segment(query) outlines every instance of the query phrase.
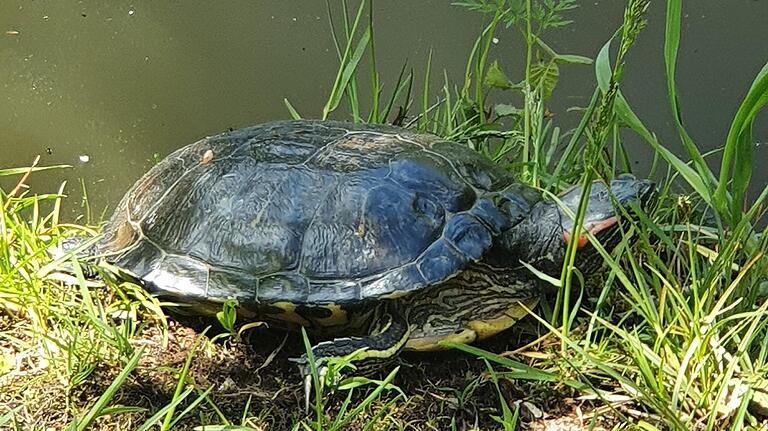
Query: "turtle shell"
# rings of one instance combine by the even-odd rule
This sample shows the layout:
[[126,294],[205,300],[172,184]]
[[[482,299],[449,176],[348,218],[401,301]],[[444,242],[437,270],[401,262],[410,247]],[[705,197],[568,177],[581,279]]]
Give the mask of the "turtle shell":
[[394,127],[314,121],[292,121],[263,124],[207,138],[177,150],[141,177],[125,195],[107,224],[97,250],[113,264],[144,282],[152,290],[189,301],[215,301],[235,298],[242,304],[290,303],[295,305],[352,304],[369,300],[398,297],[448,279],[479,258],[490,248],[494,237],[521,218],[537,195],[522,187],[510,174],[466,146]]

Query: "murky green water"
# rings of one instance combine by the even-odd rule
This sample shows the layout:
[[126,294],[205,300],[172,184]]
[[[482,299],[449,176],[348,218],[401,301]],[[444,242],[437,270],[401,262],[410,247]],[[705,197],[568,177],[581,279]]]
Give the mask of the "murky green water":
[[[79,212],[79,178],[84,178],[92,207],[97,211],[116,203],[128,186],[151,165],[154,154],[164,155],[203,136],[259,122],[289,118],[281,100],[286,96],[305,117],[318,117],[335,72],[336,62],[324,1],[232,1],[224,4],[205,2],[2,0],[0,7],[0,167],[26,166],[39,154],[43,165],[62,163],[73,165],[72,169],[35,175],[31,183],[38,192],[52,191],[67,179],[73,211]],[[765,30],[768,26],[768,0],[699,0],[686,2],[678,79],[686,123],[694,140],[706,150],[723,145],[731,118],[749,84],[768,57]],[[464,61],[485,18],[443,1],[379,1],[375,8],[377,54],[383,78],[392,84],[406,58],[419,74],[430,48],[434,50],[433,64],[436,80],[442,67],[456,80],[463,74]],[[666,100],[662,58],[664,2],[654,2],[649,13],[650,24],[631,53],[623,91],[640,116],[665,144],[682,154]],[[623,1],[586,1],[570,16],[576,23],[545,38],[560,52],[594,56],[621,21]],[[566,107],[586,104],[594,84],[591,66],[569,66],[561,68],[561,80],[550,107],[559,125],[572,125],[577,116],[566,112]],[[511,71],[518,70],[524,55],[514,31],[501,32],[493,53]],[[757,121],[755,162],[758,168],[768,160],[768,114]],[[632,141],[632,155],[641,174],[649,168],[649,154],[639,141]],[[766,170],[757,169],[752,192],[762,189],[768,181]]]

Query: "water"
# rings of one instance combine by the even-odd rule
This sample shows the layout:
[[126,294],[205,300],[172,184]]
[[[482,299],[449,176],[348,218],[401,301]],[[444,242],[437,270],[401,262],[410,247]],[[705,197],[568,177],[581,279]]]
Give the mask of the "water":
[[[37,192],[53,191],[66,179],[71,216],[81,212],[78,179],[84,179],[92,208],[97,212],[114,205],[126,190],[157,158],[204,136],[260,122],[290,117],[281,100],[287,97],[305,117],[318,117],[337,68],[324,2],[232,1],[225,7],[212,7],[206,2],[86,1],[79,2],[2,0],[0,8],[0,167],[27,166],[39,154],[43,165],[66,163],[71,169],[33,175],[31,184]],[[722,147],[733,113],[756,73],[768,58],[764,30],[768,21],[768,0],[697,0],[684,7],[684,32],[679,56],[678,81],[687,130],[703,149]],[[391,86],[406,58],[419,77],[431,47],[435,88],[440,85],[443,67],[456,82],[463,75],[465,59],[486,18],[442,1],[378,1],[375,6],[376,46],[381,74]],[[622,90],[638,115],[664,144],[683,156],[666,99],[663,58],[664,2],[654,2],[649,13],[649,25],[630,54]],[[621,22],[623,1],[585,1],[570,17],[576,23],[544,37],[559,52],[593,56]],[[587,105],[594,83],[592,66],[562,66],[561,79],[550,107],[559,125],[573,125],[578,115],[566,112],[567,107]],[[515,31],[502,31],[492,53],[517,81],[525,54]],[[755,164],[768,160],[768,116],[764,112],[755,124]],[[630,149],[637,171],[642,174],[650,168],[650,153],[641,141],[630,137]],[[753,194],[765,187],[768,174],[758,168],[753,181]]]

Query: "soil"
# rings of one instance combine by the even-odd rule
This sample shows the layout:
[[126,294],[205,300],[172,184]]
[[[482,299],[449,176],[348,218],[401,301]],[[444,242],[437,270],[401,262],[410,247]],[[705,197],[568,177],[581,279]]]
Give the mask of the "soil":
[[[245,424],[257,430],[289,430],[299,421],[314,418],[314,412],[304,413],[302,384],[298,368],[288,359],[300,356],[305,350],[299,333],[261,327],[246,331],[239,342],[225,336],[213,342],[200,342],[216,335],[215,329],[205,329],[214,322],[201,318],[169,319],[168,341],[164,344],[159,326],[149,324],[133,342],[136,348],[143,346],[144,351],[139,364],[111,401],[110,406],[127,406],[143,408],[139,411],[101,416],[91,429],[136,429],[153,414],[172,401],[179,379],[179,373],[194,348],[188,380],[198,389],[176,408],[177,415],[204,390],[212,388],[207,401],[201,403],[174,426],[174,430],[192,429],[203,423],[212,424],[223,423],[222,417],[234,424],[241,424],[246,416]],[[400,369],[393,383],[407,396],[388,405],[399,393],[393,390],[386,392],[371,408],[354,418],[345,430],[361,430],[377,412],[385,410],[371,429],[432,430],[495,430],[503,427],[491,417],[501,415],[500,398],[484,361],[458,351],[429,353],[403,353],[388,361],[363,363],[354,375],[381,380],[397,365]],[[86,411],[107,389],[121,370],[117,367],[100,366],[85,376],[82,383],[71,387],[47,373],[21,375],[5,383],[7,390],[0,390],[0,403],[9,409],[20,408],[19,416],[24,418],[22,429],[62,429],[75,419],[70,411]],[[593,410],[593,404],[573,400],[577,395],[563,385],[505,378],[499,374],[499,390],[513,411],[519,405],[522,430],[571,430],[588,429],[589,422],[580,412]],[[522,346],[535,339],[538,330],[531,319],[525,319],[511,329],[478,346],[498,354]],[[326,416],[335,419],[347,394],[344,390],[328,393],[324,401]],[[350,409],[374,390],[369,386],[356,389]]]
[[[302,384],[298,369],[289,359],[300,356],[304,351],[300,334],[273,329],[259,328],[247,332],[241,341],[235,342],[230,338],[213,343],[199,343],[190,369],[190,378],[201,391],[213,386],[209,399],[228,420],[239,423],[246,408],[254,419],[249,424],[258,430],[287,430],[304,417]],[[483,361],[461,352],[448,351],[433,353],[404,353],[391,360],[363,365],[355,374],[381,380],[398,364],[401,368],[394,382],[407,396],[407,401],[399,401],[390,408],[388,419],[406,430],[450,429],[452,423],[458,430],[502,428],[491,416],[500,414],[499,396]],[[144,355],[138,367],[113,404],[140,406],[156,411],[171,400],[178,381],[177,374],[200,335],[212,322],[204,319],[185,319],[183,324],[172,319],[169,343],[163,347],[160,331],[155,326],[146,330],[139,344],[145,344]],[[571,394],[567,388],[539,382],[500,380],[500,390],[513,409],[515,403],[523,403],[520,412],[524,428],[544,430],[575,429],[569,418],[579,405],[570,398]],[[536,330],[531,322],[525,322],[479,346],[495,352],[503,352],[532,340]],[[347,393],[329,393],[325,412],[331,417],[335,416]],[[200,404],[197,409],[207,415],[210,423],[220,423],[211,405]],[[354,419],[348,430],[362,429],[372,413],[367,412]],[[177,429],[191,428],[201,423],[201,415],[191,414]],[[117,370],[97,370],[95,381],[110,382]],[[391,390],[378,401],[376,411],[398,394]],[[353,398],[353,405],[372,390],[363,388]],[[571,424],[563,428],[551,426],[553,418]],[[104,388],[90,387],[98,392]],[[389,428],[382,422],[381,429]]]

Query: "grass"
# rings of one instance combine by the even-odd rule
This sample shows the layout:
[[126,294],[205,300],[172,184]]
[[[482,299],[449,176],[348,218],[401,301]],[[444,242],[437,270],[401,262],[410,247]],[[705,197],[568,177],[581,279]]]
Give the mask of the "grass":
[[[576,4],[568,0],[535,1],[469,0],[457,4],[489,17],[469,54],[462,81],[452,83],[445,72],[441,89],[430,88],[436,68],[429,54],[421,77],[405,66],[388,87],[376,67],[373,8],[370,2],[328,10],[340,65],[320,118],[340,117],[343,109],[352,121],[398,124],[463,142],[513,171],[522,180],[552,194],[575,182],[588,187],[593,178],[609,178],[628,169],[621,132],[632,131],[647,143],[665,171],[656,206],[625,227],[624,240],[613,252],[600,249],[607,269],[603,277],[587,279],[573,268],[574,249],[558,282],[561,291],[521,325],[526,341],[503,340],[484,347],[456,345],[441,367],[432,358],[410,357],[377,370],[359,370],[348,360],[333,365],[322,388],[313,362],[314,392],[312,412],[302,415],[298,374],[284,360],[304,348],[295,337],[278,339],[252,322],[236,322],[235,304],[227,304],[217,318],[224,331],[208,338],[205,323],[194,320],[183,326],[165,316],[162,304],[131,283],[86,281],[72,253],[52,261],[47,250],[66,236],[96,234],[97,229],[61,222],[59,213],[64,187],[52,194],[34,194],[25,187],[27,177],[53,167],[0,169],[0,176],[19,178],[17,187],[0,191],[0,429],[204,429],[209,430],[472,429],[514,429],[535,420],[535,405],[589,429],[694,430],[768,429],[768,304],[763,297],[768,290],[768,236],[757,228],[768,193],[768,187],[751,203],[745,199],[753,168],[751,127],[757,114],[768,101],[768,64],[756,75],[732,121],[718,171],[713,171],[687,131],[675,76],[681,33],[681,1],[668,0],[664,51],[668,100],[687,161],[663,146],[635,114],[621,92],[625,56],[644,27],[645,0],[628,0],[622,25],[593,60],[577,55],[556,53],[542,38],[568,23],[565,14]],[[577,128],[563,132],[544,109],[565,63],[595,67],[595,90]],[[518,82],[510,79],[493,52],[493,36],[502,31],[519,31],[525,43],[525,72]],[[689,194],[671,193],[673,183],[688,186]],[[290,116],[301,118],[299,111],[285,99]]]

